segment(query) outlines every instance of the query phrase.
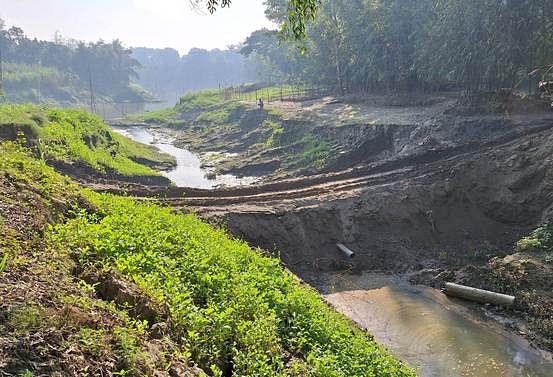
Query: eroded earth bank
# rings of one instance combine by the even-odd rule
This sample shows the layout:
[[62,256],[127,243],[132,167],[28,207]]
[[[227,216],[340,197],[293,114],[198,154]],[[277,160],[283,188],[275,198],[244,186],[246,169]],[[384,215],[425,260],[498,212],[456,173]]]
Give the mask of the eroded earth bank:
[[[273,106],[268,111],[250,108],[242,111],[232,132],[216,131],[225,143],[212,142],[203,150],[196,144],[188,144],[198,152],[236,153],[243,163],[238,171],[255,172],[259,167],[246,144],[257,145],[251,138],[265,132],[264,122],[279,111],[282,128],[280,147],[263,152],[273,156],[275,169],[264,168],[269,177],[264,183],[250,186],[209,190],[182,188],[128,187],[127,192],[152,200],[160,200],[185,211],[193,210],[215,223],[224,224],[233,234],[279,257],[288,268],[325,294],[341,290],[333,282],[338,275],[347,281],[357,281],[368,272],[382,272],[412,283],[440,288],[446,280],[515,295],[517,299],[512,310],[489,306],[475,308],[500,322],[509,331],[523,336],[539,349],[552,351],[553,347],[553,260],[549,251],[535,251],[519,240],[551,220],[553,199],[552,189],[553,115],[539,105],[508,98],[499,111],[482,113],[446,96],[408,105],[325,99]],[[299,118],[311,124],[311,133],[331,146],[323,164],[310,166],[306,169],[282,168],[287,153],[299,145],[285,141],[287,137],[293,138]],[[197,124],[188,118],[175,130],[166,131],[190,141]],[[335,246],[339,241],[355,252],[355,258],[348,258]],[[241,122],[246,122],[247,131],[239,132]],[[107,186],[101,190],[113,191],[118,189]],[[317,110],[316,120],[310,113]],[[287,177],[277,180],[270,177]]]

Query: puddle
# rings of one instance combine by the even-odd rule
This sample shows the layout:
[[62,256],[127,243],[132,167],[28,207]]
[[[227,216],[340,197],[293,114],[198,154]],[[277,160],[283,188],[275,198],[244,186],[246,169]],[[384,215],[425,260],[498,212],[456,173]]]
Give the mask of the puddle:
[[538,352],[529,347],[528,343],[521,337],[508,333],[497,324],[484,318],[477,313],[450,299],[436,289],[412,286],[401,280],[382,274],[373,273],[353,276],[335,275],[330,277],[325,299],[338,309],[372,334],[378,342],[386,346],[398,357],[417,370],[419,377],[553,377],[553,363]]

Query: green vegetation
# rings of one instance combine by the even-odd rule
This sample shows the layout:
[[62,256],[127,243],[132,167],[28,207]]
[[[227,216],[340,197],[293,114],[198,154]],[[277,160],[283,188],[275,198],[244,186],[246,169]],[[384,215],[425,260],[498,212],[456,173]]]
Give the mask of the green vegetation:
[[[254,32],[244,43],[243,52],[257,59],[262,69],[261,74],[264,79],[283,82],[300,82],[330,86],[339,94],[364,92],[391,93],[458,88],[473,91],[493,91],[503,88],[528,89],[532,92],[537,89],[537,82],[545,71],[534,72],[533,78],[527,75],[535,69],[549,66],[553,60],[553,29],[547,26],[553,22],[553,12],[543,11],[553,7],[553,0],[526,0],[514,1],[492,0],[425,0],[415,1],[393,0],[324,0],[319,2],[317,17],[304,28],[293,30],[307,36],[304,49],[295,49],[296,41],[278,44],[278,32],[265,29]],[[289,24],[289,1],[269,0],[265,2],[267,18],[285,27]],[[312,2],[294,1],[308,4]]]
[[2,371],[11,375],[70,375],[76,372],[83,376],[93,371],[103,375],[124,371],[133,376],[154,375],[156,370],[166,370],[168,365],[181,359],[179,349],[169,344],[164,348],[168,354],[152,355],[147,353],[148,337],[144,330],[144,324],[130,317],[127,311],[97,298],[94,288],[78,280],[74,275],[78,267],[66,250],[46,246],[44,235],[49,233],[49,221],[61,221],[69,209],[85,201],[80,188],[69,179],[57,173],[42,160],[36,158],[18,142],[2,141],[0,145],[0,221],[0,254],[9,251],[10,257],[0,278],[0,293],[2,297],[2,314],[4,319],[0,325],[0,351],[2,355]]
[[3,65],[4,73],[4,84],[8,86],[15,86],[23,84],[26,84],[30,86],[31,83],[37,83],[41,81],[44,83],[56,81],[62,81],[64,78],[63,74],[57,69],[52,67],[47,67],[36,64],[31,65],[11,63],[6,63]]
[[170,127],[179,127],[188,122],[183,119],[188,111],[201,111],[189,120],[199,124],[219,126],[226,125],[232,122],[236,116],[246,108],[236,100],[224,100],[223,96],[217,91],[207,90],[198,92],[190,93],[182,97],[174,107],[150,112],[140,115],[130,116],[129,119],[153,124],[163,125]]
[[537,253],[541,252],[546,253],[553,253],[553,224],[548,223],[543,225],[532,231],[530,235],[519,240],[516,246],[516,250],[522,252],[528,252]]
[[5,66],[3,89],[8,100],[15,102],[53,103],[68,104],[88,104],[90,99],[90,84],[92,84],[96,100],[100,102],[123,101],[139,102],[151,99],[150,95],[131,81],[138,78],[139,62],[131,57],[131,51],[125,48],[119,40],[108,43],[101,41],[89,43],[64,40],[58,33],[54,42],[44,41],[28,38],[22,29],[15,26],[5,30],[5,24],[0,18],[0,48]]
[[[24,185],[30,187],[42,197],[48,204],[51,198],[65,197],[67,201],[76,200],[75,198],[79,196],[79,187],[68,178],[61,176],[52,169],[48,167],[44,161],[29,156],[29,151],[25,150],[18,142],[8,142],[4,141],[0,143],[0,170],[12,183]],[[7,221],[6,220],[0,230],[7,231]],[[2,239],[3,242],[14,237],[9,237],[4,233]]]
[[[272,1],[267,3],[266,15],[282,24],[280,32],[283,37],[290,38],[296,41],[301,41],[307,37],[307,24],[315,19],[320,5],[320,0],[289,0],[287,1]],[[222,0],[220,3],[216,0],[206,0],[195,3],[197,4],[204,3],[211,14],[220,7],[223,8],[231,5],[231,0]]]
[[175,107],[176,112],[183,112],[194,109],[204,109],[217,104],[221,103],[223,100],[223,96],[220,91],[215,89],[213,90],[205,90],[196,92],[192,92],[187,94],[180,98]]
[[[144,121],[179,129],[177,140],[193,150],[200,152],[216,150],[225,151],[230,142],[238,154],[224,159],[216,164],[218,169],[223,170],[243,167],[249,164],[254,165],[272,161],[277,157],[282,162],[280,167],[289,172],[302,169],[318,170],[325,167],[331,158],[332,145],[330,141],[315,135],[315,129],[318,125],[317,119],[297,119],[292,113],[287,113],[277,107],[266,106],[262,111],[253,103],[248,103],[248,95],[255,95],[255,90],[266,95],[280,96],[281,88],[272,86],[266,87],[253,85],[242,87],[234,92],[226,89],[221,92],[212,90],[190,93],[182,97],[174,108],[157,111],[133,119],[137,121]],[[283,96],[299,93],[299,87],[283,86],[282,90]],[[285,171],[280,169],[279,174]]]
[[270,148],[275,146],[280,145],[280,138],[281,136],[284,132],[284,128],[278,123],[269,119],[263,122],[263,127],[268,128],[270,131],[270,135],[266,142],[266,146]]
[[173,107],[164,109],[148,112],[142,115],[137,115],[129,116],[129,119],[139,121],[143,121],[147,123],[156,124],[168,124],[175,120],[178,114]]
[[195,121],[198,123],[204,123],[216,125],[220,126],[223,125],[228,125],[234,121],[238,120],[241,114],[245,109],[243,105],[238,102],[234,101],[223,101],[211,106],[196,117]]
[[51,238],[57,248],[66,248],[79,255],[82,263],[93,266],[114,266],[155,299],[168,305],[172,323],[185,333],[193,358],[200,366],[216,375],[228,374],[231,370],[233,375],[286,375],[292,373],[284,355],[294,355],[294,367],[307,371],[302,375],[325,376],[408,376],[412,374],[380,348],[363,332],[355,328],[342,316],[330,309],[314,291],[299,284],[283,269],[278,260],[265,257],[244,242],[230,239],[224,231],[214,229],[191,215],[174,215],[170,209],[135,202],[126,198],[89,193],[87,197],[97,210],[96,215],[81,211],[65,224],[57,226]]
[[[12,128],[21,131],[32,137],[40,150],[41,155],[48,160],[84,164],[101,173],[114,173],[126,176],[157,176],[158,172],[142,163],[146,163],[150,166],[159,167],[172,162],[170,157],[159,152],[153,148],[133,141],[110,130],[108,126],[99,118],[83,111],[71,110],[52,109],[31,105],[1,105],[0,110],[0,133],[3,129]],[[8,129],[3,133],[10,134]]]
[[307,166],[313,166],[316,168],[323,168],[326,164],[330,156],[331,146],[327,141],[315,139],[312,135],[306,135],[301,142],[304,146],[302,152],[293,155],[288,159],[287,164],[290,166],[298,166],[302,167]]
[[[10,308],[7,325],[0,333],[0,346],[20,339],[24,347],[35,350],[28,356],[35,364],[21,364],[17,351],[8,351],[7,370],[13,373],[41,371],[46,352],[50,359],[61,358],[55,365],[82,368],[97,368],[105,373],[116,373],[134,376],[149,375],[180,360],[187,364],[192,360],[212,375],[381,376],[414,376],[411,372],[376,344],[369,335],[353,326],[347,319],[327,306],[315,291],[300,284],[275,259],[266,257],[243,242],[229,238],[225,231],[213,228],[193,215],[174,214],[171,209],[137,202],[127,198],[95,193],[83,189],[57,173],[42,160],[36,158],[18,142],[0,142],[0,193],[9,198],[17,196],[25,200],[10,201],[13,209],[2,214],[10,226],[26,221],[30,226],[10,229],[16,233],[15,242],[25,242],[17,257],[27,259],[28,263],[9,263],[4,274],[0,274],[0,286],[16,288],[22,278],[41,294],[27,293],[36,299],[22,302],[19,295],[4,295],[3,300]],[[168,310],[166,314],[160,311],[158,320],[168,321],[173,339],[180,339],[178,345],[164,337],[163,351],[153,352],[147,347],[152,324],[130,317],[128,306],[118,307],[95,297],[96,284],[76,283],[72,271],[103,271],[120,272],[136,285],[151,301]],[[31,237],[37,225],[48,238]],[[56,220],[58,224],[49,229],[47,219]]]

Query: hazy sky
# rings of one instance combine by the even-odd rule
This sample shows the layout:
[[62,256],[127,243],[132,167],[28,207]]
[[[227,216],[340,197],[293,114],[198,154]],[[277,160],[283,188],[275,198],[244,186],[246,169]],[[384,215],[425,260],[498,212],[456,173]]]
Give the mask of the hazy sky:
[[59,30],[63,36],[87,41],[121,39],[127,46],[172,47],[185,54],[191,47],[211,48],[222,48],[242,41],[253,31],[262,27],[272,27],[271,23],[264,17],[262,0],[234,0],[230,8],[220,9],[213,15],[199,13],[191,9],[189,0],[0,0],[0,17],[6,21],[7,26],[15,25],[21,27],[28,36],[52,41],[55,31]]

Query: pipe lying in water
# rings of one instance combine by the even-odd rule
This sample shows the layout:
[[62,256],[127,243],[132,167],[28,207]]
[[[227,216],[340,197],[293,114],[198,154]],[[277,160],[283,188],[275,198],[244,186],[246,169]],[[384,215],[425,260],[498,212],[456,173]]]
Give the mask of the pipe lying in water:
[[514,296],[507,295],[485,290],[475,288],[456,284],[447,282],[445,285],[444,293],[447,295],[464,299],[486,304],[491,304],[508,307],[512,306],[515,300]]
[[351,258],[355,256],[355,253],[351,250],[341,243],[337,243],[336,245],[347,257]]

